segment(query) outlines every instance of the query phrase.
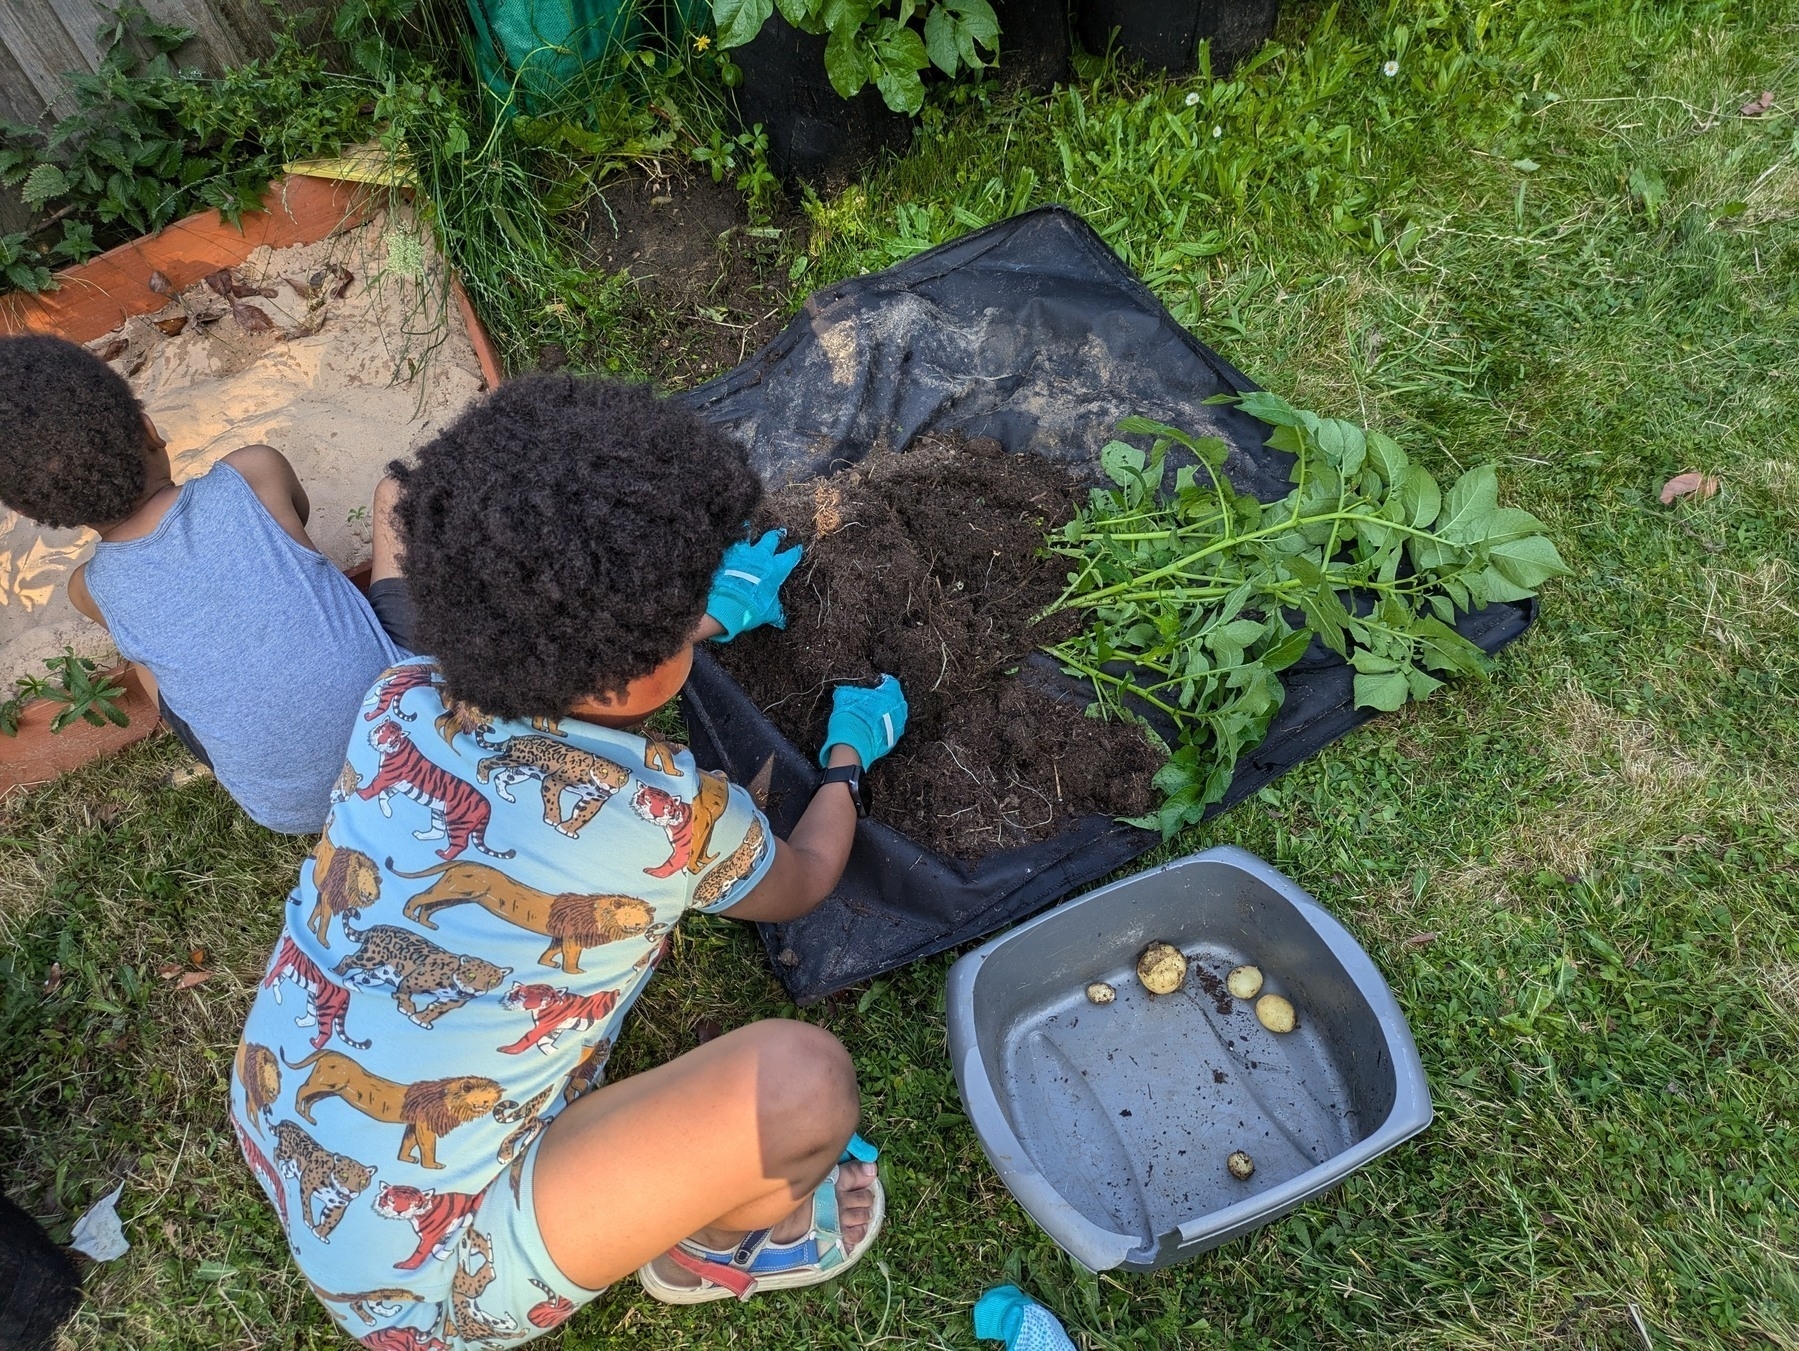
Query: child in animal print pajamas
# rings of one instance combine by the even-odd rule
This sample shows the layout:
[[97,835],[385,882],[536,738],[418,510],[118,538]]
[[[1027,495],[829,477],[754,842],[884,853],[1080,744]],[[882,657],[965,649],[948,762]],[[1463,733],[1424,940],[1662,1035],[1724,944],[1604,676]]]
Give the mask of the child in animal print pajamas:
[[626,1014],[669,951],[669,935],[688,908],[777,921],[805,913],[836,885],[854,835],[860,770],[895,743],[906,713],[896,682],[840,690],[820,762],[834,767],[786,842],[746,793],[640,726],[684,681],[695,641],[781,620],[778,590],[800,555],[777,538],[735,543],[761,492],[739,446],[645,389],[540,375],[502,386],[402,466],[398,520],[423,657],[386,670],[363,700],[324,834],[301,873],[238,1050],[230,1107],[243,1154],[276,1207],[297,1263],[333,1319],[379,1351],[452,1351],[520,1342],[558,1324],[634,1268],[655,1296],[683,1303],[826,1280],[853,1265],[873,1240],[885,1205],[872,1166],[840,1161],[857,1121],[855,1073],[835,1039],[796,1020],[754,1024],[612,1086],[601,1075]]

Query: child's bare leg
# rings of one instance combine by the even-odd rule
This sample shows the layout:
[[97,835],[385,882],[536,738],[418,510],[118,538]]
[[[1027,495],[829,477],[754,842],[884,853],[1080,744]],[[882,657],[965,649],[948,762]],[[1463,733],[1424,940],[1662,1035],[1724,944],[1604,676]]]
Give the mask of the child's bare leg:
[[370,583],[403,575],[399,550],[399,536],[396,523],[392,516],[392,510],[400,495],[399,485],[393,478],[385,476],[376,484],[371,511],[372,521],[372,550]]
[[[539,1146],[534,1185],[538,1225],[549,1252],[568,1280],[592,1289],[612,1283],[691,1235],[712,1248],[729,1247],[747,1231],[773,1227],[777,1240],[796,1236],[807,1228],[810,1194],[839,1158],[857,1121],[858,1097],[853,1067],[840,1042],[819,1028],[793,1021],[769,1020],[736,1030],[673,1061],[585,1096],[556,1118]],[[870,1218],[872,1165],[844,1165],[837,1185],[846,1243],[859,1240]],[[691,1284],[685,1272],[669,1275]]]

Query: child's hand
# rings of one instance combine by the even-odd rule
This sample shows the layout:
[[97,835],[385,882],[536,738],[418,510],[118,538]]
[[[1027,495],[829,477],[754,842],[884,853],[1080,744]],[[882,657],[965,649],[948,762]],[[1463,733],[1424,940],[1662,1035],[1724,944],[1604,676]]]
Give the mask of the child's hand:
[[728,546],[713,580],[705,611],[724,629],[714,640],[725,643],[744,631],[767,624],[784,629],[785,621],[778,590],[796,566],[803,551],[799,545],[779,552],[785,531],[771,530],[753,544],[741,541]]
[[835,689],[833,706],[819,760],[823,766],[833,745],[847,745],[858,753],[864,769],[893,748],[905,728],[908,712],[908,706],[897,678],[885,674],[873,689],[852,685],[840,685]]

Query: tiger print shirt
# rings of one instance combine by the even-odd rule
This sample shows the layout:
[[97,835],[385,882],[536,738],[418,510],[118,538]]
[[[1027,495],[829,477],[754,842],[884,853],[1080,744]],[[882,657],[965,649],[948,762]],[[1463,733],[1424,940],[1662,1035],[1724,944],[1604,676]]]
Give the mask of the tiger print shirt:
[[353,1259],[366,1282],[430,1274],[432,1228],[418,1219],[423,1196],[443,1225],[512,1169],[562,1107],[597,1085],[621,1023],[666,950],[666,935],[688,907],[723,911],[755,887],[774,857],[768,823],[745,791],[697,768],[687,749],[571,719],[506,722],[445,699],[435,665],[423,658],[388,669],[364,698],[325,832],[288,900],[284,929],[249,1016],[232,1079],[232,1113],[246,1156],[280,1213],[300,1265],[318,1288],[336,1264]]

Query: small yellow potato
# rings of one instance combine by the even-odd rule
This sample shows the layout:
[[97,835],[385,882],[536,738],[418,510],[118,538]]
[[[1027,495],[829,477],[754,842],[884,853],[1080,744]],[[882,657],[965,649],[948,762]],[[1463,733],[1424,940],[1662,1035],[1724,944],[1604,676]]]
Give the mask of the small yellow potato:
[[1227,988],[1233,997],[1243,1000],[1254,999],[1262,989],[1264,979],[1260,969],[1252,965],[1244,965],[1235,968],[1229,972],[1226,981]]
[[1101,981],[1089,983],[1086,989],[1086,996],[1091,1003],[1098,1005],[1110,1004],[1116,1000],[1116,989],[1108,983]]
[[1258,1019],[1265,1028],[1275,1033],[1289,1033],[1296,1027],[1296,1014],[1292,1004],[1286,999],[1278,995],[1268,994],[1256,1000],[1255,1011]]
[[1250,1155],[1242,1151],[1234,1151],[1227,1160],[1227,1167],[1232,1176],[1239,1180],[1247,1180],[1252,1176],[1255,1170],[1255,1164]]
[[1187,959],[1180,950],[1165,942],[1157,941],[1147,946],[1139,956],[1136,968],[1140,982],[1154,995],[1166,995],[1178,991],[1185,983],[1188,971]]

